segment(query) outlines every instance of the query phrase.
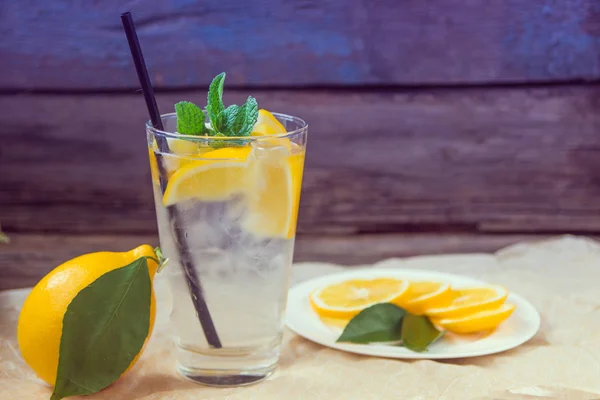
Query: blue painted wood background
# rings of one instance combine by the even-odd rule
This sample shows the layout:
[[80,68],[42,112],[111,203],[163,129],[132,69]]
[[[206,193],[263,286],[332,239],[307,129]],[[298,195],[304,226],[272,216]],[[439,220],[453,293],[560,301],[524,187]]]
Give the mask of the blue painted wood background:
[[600,0],[509,0],[505,1],[429,0],[252,0],[162,0],[130,1],[33,0],[29,1],[3,0],[0,5],[0,90],[118,90],[138,87],[118,15],[125,10],[133,12],[154,81],[160,89],[205,86],[216,73],[227,70],[229,84],[259,86],[347,85],[375,84],[380,85],[469,84],[594,80],[600,78]]
[[124,10],[133,12],[163,112],[171,111],[178,100],[205,101],[207,83],[216,73],[227,71],[225,103],[242,101],[251,93],[263,108],[299,115],[311,125],[298,230],[302,235],[393,233],[408,230],[478,232],[600,232],[600,105],[596,82],[600,77],[600,0],[253,0],[0,0],[0,220],[7,232],[138,233],[156,232],[156,225],[142,128],[147,117],[119,17]]

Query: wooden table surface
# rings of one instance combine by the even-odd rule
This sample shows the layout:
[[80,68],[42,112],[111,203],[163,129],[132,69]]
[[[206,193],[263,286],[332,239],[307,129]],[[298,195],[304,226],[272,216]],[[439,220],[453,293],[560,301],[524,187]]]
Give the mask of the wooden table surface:
[[[455,349],[462,356],[444,360],[399,360],[358,355],[332,349],[305,339],[287,330],[284,336],[280,366],[274,376],[262,383],[242,388],[213,388],[200,386],[178,377],[174,368],[176,354],[168,308],[167,280],[158,278],[155,283],[158,307],[155,326],[152,337],[138,364],[118,382],[90,398],[96,400],[128,399],[147,400],[165,399],[176,400],[255,400],[270,399],[302,400],[309,399],[348,400],[362,399],[479,400],[517,400],[530,399],[591,400],[600,398],[600,383],[598,376],[600,353],[600,293],[597,288],[600,277],[600,243],[571,235],[526,246],[521,245],[503,250],[496,256],[475,254],[460,256],[420,257],[409,260],[387,260],[377,268],[404,268],[464,275],[501,285],[528,300],[541,315],[541,327],[535,336],[517,348],[485,356],[465,358],[465,352],[502,348],[536,319],[521,300],[511,319],[489,336],[469,338],[445,337],[457,345]],[[11,293],[0,292],[0,328],[0,396],[3,400],[48,400],[51,391],[33,379],[33,372],[20,358],[17,348],[16,329],[19,308],[27,293],[20,291]],[[320,263],[310,263],[295,267],[291,277],[292,285],[321,275],[341,271],[341,267]],[[329,331],[316,320],[309,317],[302,321],[309,325],[308,332],[320,336]],[[332,343],[336,336],[324,334],[320,339]],[[290,301],[290,312],[299,311]],[[432,347],[430,355],[440,352]]]

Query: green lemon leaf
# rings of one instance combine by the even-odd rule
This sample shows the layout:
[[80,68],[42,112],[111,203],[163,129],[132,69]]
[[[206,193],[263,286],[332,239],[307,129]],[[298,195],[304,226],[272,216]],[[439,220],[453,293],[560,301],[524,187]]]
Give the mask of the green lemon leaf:
[[407,314],[404,318],[401,331],[402,345],[411,350],[417,352],[422,352],[427,351],[429,346],[443,335],[443,332],[437,330],[430,320],[425,316],[419,315]]
[[93,394],[107,387],[121,376],[141,350],[148,334],[150,325],[151,284],[146,258],[142,257],[128,265],[108,272],[79,292],[69,305],[63,319],[63,329],[60,344],[57,376],[51,400],[59,400],[69,396]]
[[375,342],[384,342],[397,341],[401,339],[402,318],[407,314],[405,310],[391,303],[379,303],[365,309],[351,319],[336,342],[368,343]]
[[222,132],[223,126],[225,124],[225,120],[223,112],[225,108],[222,98],[223,94],[224,81],[226,75],[223,71],[213,79],[209,87],[206,110],[213,129],[218,132]]
[[175,109],[177,117],[177,132],[186,135],[199,135],[204,134],[207,130],[205,124],[206,117],[203,111],[199,107],[192,103],[187,101],[182,101],[175,104]]

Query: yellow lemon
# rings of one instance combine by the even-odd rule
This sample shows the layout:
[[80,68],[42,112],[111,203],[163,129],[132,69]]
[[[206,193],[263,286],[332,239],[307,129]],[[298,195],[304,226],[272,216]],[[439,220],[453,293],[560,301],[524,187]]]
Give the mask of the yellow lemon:
[[[79,292],[107,272],[127,265],[141,257],[149,257],[156,258],[153,248],[148,245],[142,245],[127,252],[99,252],[86,254],[65,262],[54,269],[38,282],[27,297],[19,316],[17,334],[19,347],[23,358],[39,377],[50,385],[54,385],[56,378],[63,318],[68,306]],[[132,362],[125,373],[136,363],[144,348],[153,330],[156,311],[154,291],[151,292],[150,329],[144,347]],[[158,266],[154,260],[148,259],[149,276],[152,282]]]
[[310,303],[319,316],[329,319],[350,319],[366,308],[378,303],[389,303],[400,304],[408,292],[410,285],[409,281],[392,278],[376,278],[374,279],[353,279],[326,286],[311,293],[310,298]]
[[451,332],[462,334],[472,333],[477,332],[495,329],[511,315],[516,308],[514,304],[505,303],[498,307],[476,312],[462,317],[452,318],[448,318],[432,321],[436,324]]

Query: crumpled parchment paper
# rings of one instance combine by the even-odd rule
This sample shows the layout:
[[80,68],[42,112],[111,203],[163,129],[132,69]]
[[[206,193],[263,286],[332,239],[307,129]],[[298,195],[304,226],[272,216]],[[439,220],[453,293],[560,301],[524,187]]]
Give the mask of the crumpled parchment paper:
[[[120,380],[105,390],[85,399],[158,400],[314,399],[339,399],[464,400],[468,399],[525,400],[563,399],[568,400],[600,400],[600,244],[589,239],[571,236],[563,236],[552,240],[518,244],[492,254],[474,254],[431,256],[385,260],[375,265],[384,268],[416,268],[468,275],[505,286],[530,300],[542,314],[542,328],[535,337],[521,347],[499,354],[473,358],[438,361],[423,360],[411,361],[377,358],[346,353],[318,345],[287,331],[280,366],[275,375],[263,382],[250,387],[221,389],[200,386],[182,379],[174,372],[175,362],[164,298],[164,282],[159,276],[156,283],[159,311],[154,334],[138,364]],[[0,400],[48,399],[52,391],[37,378],[20,357],[16,339],[16,327],[19,309],[29,290],[16,290],[0,293]],[[318,263],[304,263],[293,266],[293,282],[340,270],[340,266]]]

